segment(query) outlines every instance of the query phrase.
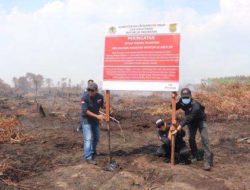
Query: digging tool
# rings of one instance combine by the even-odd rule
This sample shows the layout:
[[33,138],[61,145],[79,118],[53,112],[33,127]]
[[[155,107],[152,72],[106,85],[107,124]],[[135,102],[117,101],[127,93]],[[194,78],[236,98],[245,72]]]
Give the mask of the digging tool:
[[108,90],[107,89],[105,94],[106,100],[106,114],[104,115],[108,116],[106,118],[107,127],[108,131],[107,130],[108,142],[108,164],[105,168],[106,171],[113,171],[117,169],[118,167],[118,165],[116,161],[114,160],[112,160],[111,155],[111,146],[110,129],[110,119],[111,121],[110,114],[110,91]]
[[[109,119],[117,124],[120,129],[121,133],[122,138],[123,137],[125,143],[126,141],[126,140],[125,136],[123,132],[122,125],[121,127],[120,121],[115,118],[111,116],[109,116]],[[99,111],[100,113],[106,116],[108,115],[104,113],[105,112]]]
[[[114,122],[118,124],[120,124],[120,121],[119,121],[115,118],[111,116],[109,116],[109,119]],[[104,112],[100,111],[99,111],[101,114],[106,115]]]

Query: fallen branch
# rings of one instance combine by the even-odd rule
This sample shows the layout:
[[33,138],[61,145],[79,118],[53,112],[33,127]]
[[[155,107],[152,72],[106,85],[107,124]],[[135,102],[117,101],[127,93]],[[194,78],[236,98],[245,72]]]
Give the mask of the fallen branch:
[[123,130],[121,126],[121,124],[118,124],[119,129],[120,127],[121,136],[122,136],[124,140],[124,144],[126,141],[126,140],[125,136],[123,132]]
[[245,137],[243,138],[237,139],[237,143],[239,143],[247,140],[250,139],[250,137]]

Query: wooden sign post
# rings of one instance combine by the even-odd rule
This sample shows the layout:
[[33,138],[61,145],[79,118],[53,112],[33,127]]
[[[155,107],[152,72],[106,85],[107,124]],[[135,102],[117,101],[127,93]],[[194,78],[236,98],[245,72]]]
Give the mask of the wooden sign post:
[[[172,115],[171,113],[172,119],[172,127],[175,128],[176,128],[176,98],[177,94],[176,92],[172,92],[171,98],[172,100],[171,99],[172,103]],[[175,134],[171,136],[171,164],[174,165],[175,163]]]
[[108,132],[107,130],[108,144],[108,149],[109,163],[111,163],[111,145],[110,130],[110,91],[108,90],[106,90],[105,94],[106,110],[106,120],[107,126]]

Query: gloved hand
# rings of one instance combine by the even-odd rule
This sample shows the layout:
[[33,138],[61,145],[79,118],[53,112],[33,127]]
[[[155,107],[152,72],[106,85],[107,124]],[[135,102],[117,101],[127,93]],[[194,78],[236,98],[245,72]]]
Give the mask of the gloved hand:
[[173,133],[176,129],[175,126],[172,125],[169,130],[168,135],[168,139],[171,141]]
[[183,128],[181,127],[183,126],[179,125],[178,124],[177,131],[179,131]]
[[102,114],[98,115],[97,114],[96,118],[101,121],[106,119],[106,116]]
[[176,133],[182,129],[181,125],[178,125],[177,127],[173,125],[172,127],[171,125],[170,131],[171,135],[175,135]]
[[171,130],[171,135],[175,135],[178,131],[177,129],[172,131]]

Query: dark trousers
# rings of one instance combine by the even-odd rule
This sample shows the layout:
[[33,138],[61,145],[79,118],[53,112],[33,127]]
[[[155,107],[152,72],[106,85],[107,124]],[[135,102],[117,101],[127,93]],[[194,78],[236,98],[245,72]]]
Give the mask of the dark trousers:
[[170,158],[171,149],[170,145],[162,144],[161,146],[157,148],[156,153],[156,155],[162,157],[166,157]]
[[199,121],[201,122],[197,122],[188,126],[189,130],[189,143],[191,150],[192,155],[196,157],[198,151],[196,141],[196,136],[197,130],[199,130],[201,137],[202,144],[204,152],[204,160],[209,162],[211,163],[213,158],[211,157],[213,156],[211,151],[210,148],[208,136],[207,126],[205,121]]
[[[187,148],[186,144],[183,144],[180,146],[177,145],[175,151],[176,160],[179,162],[184,162],[188,160],[189,159],[189,155],[190,155],[188,147]],[[164,156],[170,159],[171,155],[171,148],[170,144],[162,144],[157,150],[156,155],[160,156]]]

